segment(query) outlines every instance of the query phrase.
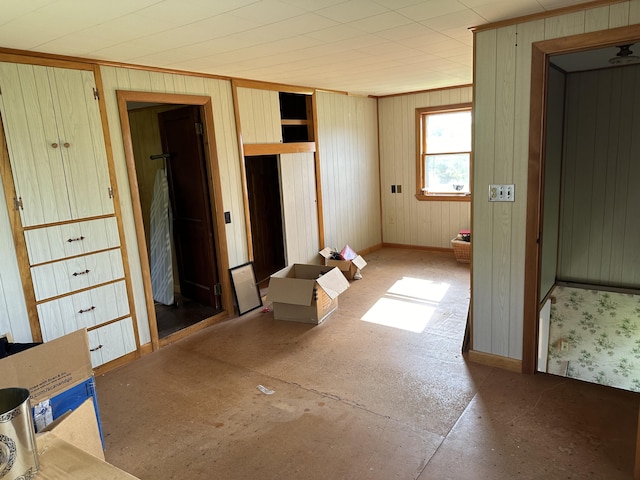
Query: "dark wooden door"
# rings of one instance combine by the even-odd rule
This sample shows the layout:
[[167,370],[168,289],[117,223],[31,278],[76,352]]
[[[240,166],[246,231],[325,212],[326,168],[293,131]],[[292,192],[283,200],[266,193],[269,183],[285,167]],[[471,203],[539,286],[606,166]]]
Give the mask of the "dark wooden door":
[[218,308],[221,304],[215,288],[218,278],[212,220],[212,212],[200,116],[200,108],[196,106],[187,106],[159,114],[160,132],[163,145],[163,153],[170,154],[167,164],[167,176],[173,215],[173,233],[181,292],[182,296]]
[[258,281],[264,280],[271,274],[285,267],[284,243],[280,188],[277,156],[273,155],[268,156],[250,156],[245,159],[252,242],[255,270]]

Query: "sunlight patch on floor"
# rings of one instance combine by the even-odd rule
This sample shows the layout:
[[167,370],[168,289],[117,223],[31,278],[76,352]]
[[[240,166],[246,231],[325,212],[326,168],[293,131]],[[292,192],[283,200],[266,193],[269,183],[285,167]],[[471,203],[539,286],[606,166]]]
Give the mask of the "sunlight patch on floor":
[[417,333],[423,332],[450,286],[449,284],[414,278],[404,277],[393,285],[372,307],[360,320]]

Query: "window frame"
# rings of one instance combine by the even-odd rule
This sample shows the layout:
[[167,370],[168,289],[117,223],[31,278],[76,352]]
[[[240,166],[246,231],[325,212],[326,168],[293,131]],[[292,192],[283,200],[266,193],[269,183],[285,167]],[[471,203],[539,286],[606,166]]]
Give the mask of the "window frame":
[[[473,122],[473,112],[472,108],[473,104],[471,102],[458,104],[416,108],[415,112],[416,118],[415,126],[416,130],[415,134],[416,138],[416,189],[415,198],[421,201],[463,201],[470,202],[472,193],[438,193],[428,194],[423,191],[423,180],[425,177],[425,166],[423,158],[426,154],[425,147],[426,138],[423,134],[426,122],[424,120],[427,115],[465,111],[471,112]],[[470,191],[472,180],[473,144],[470,152],[469,150],[469,169]],[[451,153],[468,153],[466,152],[442,152],[446,154]]]

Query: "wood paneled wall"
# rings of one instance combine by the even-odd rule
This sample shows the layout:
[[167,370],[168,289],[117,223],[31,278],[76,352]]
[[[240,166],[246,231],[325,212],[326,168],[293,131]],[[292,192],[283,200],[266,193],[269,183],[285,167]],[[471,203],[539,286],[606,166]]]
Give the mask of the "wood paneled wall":
[[322,247],[328,246],[340,249],[347,244],[357,251],[376,246],[381,243],[380,210],[380,193],[376,99],[318,92],[317,97],[318,150],[320,156],[325,243]]
[[637,211],[640,204],[640,84],[640,64],[613,69],[569,74],[567,84],[567,110],[565,130],[565,151],[563,164],[561,226],[558,272],[558,279],[601,285],[640,287],[640,216]]
[[0,194],[0,337],[10,331],[15,342],[31,342],[32,338],[26,305],[17,261],[12,233],[4,194]]
[[[469,202],[419,201],[415,198],[416,170],[415,110],[418,108],[468,103],[472,102],[472,87],[468,86],[379,99],[380,164],[381,180],[383,242],[388,243],[443,248],[451,248],[450,240],[456,236],[461,228],[470,228],[470,214],[471,208]],[[391,193],[390,185],[402,185],[402,193]]]
[[117,103],[116,90],[128,90],[161,93],[168,93],[210,96],[212,100],[217,151],[222,189],[223,209],[232,213],[232,223],[226,225],[226,236],[230,266],[235,266],[248,261],[237,137],[230,81],[200,77],[113,67],[101,67],[102,77],[119,192],[129,256],[136,311],[139,325],[141,343],[147,343],[150,339],[144,292],[129,184]]
[[475,34],[474,173],[474,191],[481,192],[491,183],[515,183],[515,203],[490,203],[479,194],[473,200],[473,271],[472,284],[473,332],[472,347],[476,351],[517,359],[522,359],[524,276],[528,148],[531,68],[531,46],[533,42],[640,23],[640,0],[632,0],[519,24],[480,31]]

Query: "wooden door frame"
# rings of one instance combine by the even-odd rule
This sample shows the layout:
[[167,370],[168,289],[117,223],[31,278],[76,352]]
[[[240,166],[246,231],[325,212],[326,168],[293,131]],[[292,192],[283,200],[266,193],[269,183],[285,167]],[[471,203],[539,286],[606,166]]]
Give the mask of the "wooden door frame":
[[544,166],[548,59],[550,55],[570,53],[629,43],[637,43],[640,39],[640,25],[623,27],[537,42],[532,44],[532,55],[530,107],[529,155],[528,166],[525,253],[522,373],[533,374],[537,371],[537,359],[540,298],[540,276],[542,221],[544,182]]
[[[245,225],[246,244],[249,262],[254,260],[247,187],[245,156],[276,155],[293,153],[314,152],[314,157],[316,202],[319,248],[323,249],[325,241],[321,173],[321,165],[319,147],[319,141],[317,101],[317,89],[251,80],[232,79],[232,95],[236,125],[236,131],[239,153]],[[311,103],[309,111],[312,115],[311,121],[313,128],[313,142],[265,144],[244,144],[241,125],[240,111],[237,88],[249,88],[303,94],[311,97]]]
[[[117,90],[116,93],[132,204],[138,249],[139,253],[152,346],[154,351],[163,346],[217,322],[228,316],[234,307],[229,276],[224,273],[229,270],[228,252],[225,229],[219,166],[216,148],[212,103],[211,97],[192,95]],[[203,136],[211,209],[219,279],[222,289],[222,312],[212,317],[160,340],[158,333],[151,281],[151,273],[138,185],[131,132],[126,102],[137,102],[199,106],[202,108]]]

